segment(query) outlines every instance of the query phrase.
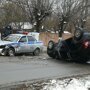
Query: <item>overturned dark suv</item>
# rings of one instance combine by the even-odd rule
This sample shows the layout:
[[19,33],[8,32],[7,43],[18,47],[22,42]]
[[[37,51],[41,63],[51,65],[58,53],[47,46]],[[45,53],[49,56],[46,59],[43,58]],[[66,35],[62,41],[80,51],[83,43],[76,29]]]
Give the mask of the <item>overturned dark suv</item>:
[[75,31],[73,36],[69,38],[64,40],[59,40],[56,44],[54,41],[50,40],[47,47],[47,53],[50,57],[58,59],[63,59],[71,61],[86,62],[90,59],[90,33],[85,31],[81,28],[79,28],[76,30]]

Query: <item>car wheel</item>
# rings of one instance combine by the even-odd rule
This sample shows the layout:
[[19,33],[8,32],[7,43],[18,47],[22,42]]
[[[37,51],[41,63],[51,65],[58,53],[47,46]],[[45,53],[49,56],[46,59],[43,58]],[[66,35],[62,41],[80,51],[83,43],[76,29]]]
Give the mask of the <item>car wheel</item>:
[[8,54],[8,56],[15,56],[15,50],[13,48],[9,48],[7,52]]
[[50,57],[55,58],[56,57],[55,50],[55,43],[51,40],[50,40],[47,47],[47,53]]
[[54,49],[54,45],[55,43],[51,40],[50,42],[49,40],[48,47],[46,47],[50,50],[53,50]]
[[83,34],[83,30],[81,29],[77,29],[76,31],[75,29],[74,36],[74,40],[78,41],[79,40],[82,38]]
[[36,51],[33,52],[33,55],[38,56],[40,53],[40,49],[38,48],[34,50]]

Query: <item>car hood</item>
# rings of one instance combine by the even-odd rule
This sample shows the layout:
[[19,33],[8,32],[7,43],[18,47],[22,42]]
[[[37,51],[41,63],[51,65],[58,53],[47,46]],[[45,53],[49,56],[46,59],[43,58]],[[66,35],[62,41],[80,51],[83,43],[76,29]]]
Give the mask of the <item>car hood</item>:
[[0,46],[3,45],[12,44],[14,42],[6,41],[0,41]]

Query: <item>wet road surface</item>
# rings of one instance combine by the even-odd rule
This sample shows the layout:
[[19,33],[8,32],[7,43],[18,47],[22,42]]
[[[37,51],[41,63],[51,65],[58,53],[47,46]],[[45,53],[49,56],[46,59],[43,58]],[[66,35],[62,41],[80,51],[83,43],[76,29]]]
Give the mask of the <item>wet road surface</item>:
[[43,54],[39,56],[24,56],[8,57],[2,57],[1,55],[0,60],[0,85],[4,85],[8,83],[9,84],[18,83],[23,81],[25,82],[30,81],[41,80],[52,79],[57,78],[68,77],[77,75],[90,74],[90,65],[89,63],[85,64],[82,64],[73,62],[69,62],[57,60],[53,59],[49,57],[45,54]]

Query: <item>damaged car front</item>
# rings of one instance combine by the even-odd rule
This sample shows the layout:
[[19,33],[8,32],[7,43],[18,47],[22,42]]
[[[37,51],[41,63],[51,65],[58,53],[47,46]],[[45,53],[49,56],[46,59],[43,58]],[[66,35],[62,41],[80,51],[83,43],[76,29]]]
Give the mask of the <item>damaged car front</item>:
[[3,55],[9,55],[10,56],[15,54],[15,51],[17,51],[18,44],[18,40],[19,40],[21,36],[12,34],[8,36],[7,37],[0,41],[0,54]]

